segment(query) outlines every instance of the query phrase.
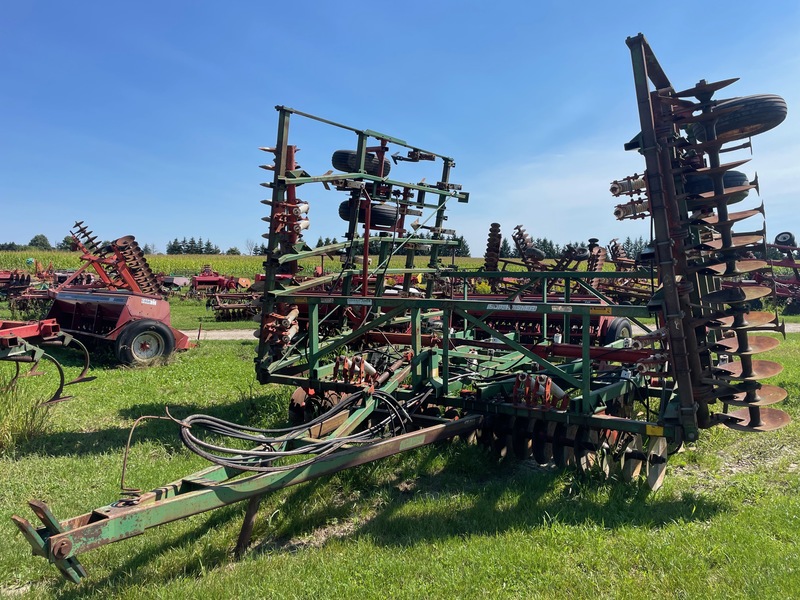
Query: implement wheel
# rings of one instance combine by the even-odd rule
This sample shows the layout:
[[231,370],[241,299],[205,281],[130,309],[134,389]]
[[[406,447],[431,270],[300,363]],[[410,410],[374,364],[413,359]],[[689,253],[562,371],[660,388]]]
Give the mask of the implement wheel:
[[142,366],[147,366],[171,354],[175,347],[175,340],[171,330],[163,322],[146,319],[132,322],[124,327],[115,344],[115,353],[120,362],[127,365]]
[[[737,106],[738,110],[721,115],[718,120],[716,126],[717,139],[727,142],[747,138],[767,131],[777,126],[787,117],[787,106],[785,100],[780,96],[769,94],[763,94],[735,98],[723,101],[717,105],[716,111]],[[705,128],[701,123],[694,123],[689,126],[692,133],[698,141],[706,141]]]
[[606,332],[603,337],[603,344],[605,345],[610,344],[618,340],[632,337],[633,328],[631,323],[626,317],[615,317],[611,322]]
[[[350,173],[356,173],[358,168],[357,159],[357,152],[353,150],[336,150],[332,156],[332,166],[339,171]],[[383,163],[383,171],[381,174],[381,164],[376,154],[366,152],[364,164],[364,170],[368,175],[387,177],[391,169],[391,163],[389,159],[384,158]]]
[[[376,203],[372,203],[370,210],[370,223],[371,227],[391,227],[395,225],[399,217],[398,209],[394,205]],[[351,217],[351,204],[349,200],[341,203],[338,209],[338,213],[341,218],[346,221],[350,221]],[[366,217],[366,211],[364,207],[358,206],[358,223],[365,223]]]

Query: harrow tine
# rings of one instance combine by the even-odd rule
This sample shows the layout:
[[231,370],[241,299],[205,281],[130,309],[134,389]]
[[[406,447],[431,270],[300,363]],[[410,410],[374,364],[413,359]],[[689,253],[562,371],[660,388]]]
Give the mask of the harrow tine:
[[70,336],[69,339],[65,339],[65,347],[71,344],[75,344],[83,354],[83,367],[79,375],[64,385],[68,385],[95,380],[96,376],[88,376],[88,372],[90,367],[90,358],[88,350],[82,342],[75,338]]
[[53,357],[45,352],[38,361],[37,359],[32,368],[32,372],[28,375],[34,374],[37,375],[44,375],[44,372],[39,372],[33,373],[33,369],[37,368],[42,358],[52,363],[57,370],[59,381],[57,389],[49,399],[41,403],[40,405],[47,405],[62,401],[72,397],[70,396],[62,396],[65,384],[65,376],[62,365]]

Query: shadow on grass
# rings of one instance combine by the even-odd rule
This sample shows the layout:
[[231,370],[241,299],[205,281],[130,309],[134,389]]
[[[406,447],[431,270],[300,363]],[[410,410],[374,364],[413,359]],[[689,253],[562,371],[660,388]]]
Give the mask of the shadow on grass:
[[[388,546],[406,546],[424,542],[476,535],[491,535],[521,528],[529,529],[553,524],[576,525],[591,523],[609,529],[632,526],[656,529],[677,522],[705,521],[730,507],[725,503],[695,493],[685,493],[680,497],[652,496],[644,481],[625,483],[536,467],[532,470],[512,461],[497,466],[487,452],[472,448],[463,448],[452,456],[445,469],[434,476],[424,476],[413,483],[410,491],[400,480],[377,487],[370,480],[369,465],[339,474],[340,478],[351,478],[346,487],[375,490],[364,500],[368,503],[380,497],[382,505],[368,521],[342,535],[334,531],[334,537],[347,539],[368,536],[372,543]],[[358,515],[350,503],[338,507],[314,506],[310,499],[319,492],[310,484],[294,490],[285,502],[286,506],[303,506],[306,510],[292,516],[283,536],[262,541],[254,551],[262,552],[296,547],[290,539],[310,535],[334,519],[355,519]],[[427,472],[426,461],[414,465],[419,472]],[[275,533],[256,529],[262,536]],[[316,536],[324,541],[325,531]]]
[[[635,526],[655,530],[676,522],[705,521],[730,507],[723,502],[689,492],[677,497],[650,497],[643,483],[629,484],[574,478],[559,473],[528,468],[519,464],[498,464],[481,449],[462,446],[445,448],[444,468],[435,448],[410,456],[390,458],[323,478],[267,496],[258,515],[251,558],[270,552],[289,552],[309,546],[323,547],[328,539],[356,539],[367,536],[371,543],[388,547],[405,547],[458,538],[465,538],[562,525],[578,527],[599,525],[606,529]],[[219,508],[189,531],[140,550],[99,581],[88,580],[79,588],[61,587],[59,596],[81,597],[91,593],[124,593],[127,585],[159,585],[229,565],[235,538],[227,531],[219,535],[231,536],[224,546],[201,542],[207,533],[242,518],[246,504],[242,503]],[[170,551],[180,552],[168,566],[154,564],[160,554]],[[366,523],[353,525],[365,511],[375,513]],[[351,527],[337,528],[331,524],[349,522]],[[409,476],[413,478],[412,487],[403,485]],[[361,490],[354,500],[350,493]],[[275,524],[272,517],[281,512]]]

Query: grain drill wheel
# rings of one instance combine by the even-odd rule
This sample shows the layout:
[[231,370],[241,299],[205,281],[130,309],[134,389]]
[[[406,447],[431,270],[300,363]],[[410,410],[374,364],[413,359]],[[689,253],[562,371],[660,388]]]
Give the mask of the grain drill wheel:
[[633,328],[631,323],[626,317],[615,317],[611,322],[603,338],[604,345],[612,343],[618,340],[632,337]]
[[124,327],[115,344],[115,352],[119,361],[127,365],[144,366],[152,364],[158,360],[168,356],[175,350],[175,340],[171,330],[163,323],[153,320],[145,319],[130,323]]
[[790,246],[796,246],[795,236],[790,232],[782,232],[776,235],[775,241],[775,245]]

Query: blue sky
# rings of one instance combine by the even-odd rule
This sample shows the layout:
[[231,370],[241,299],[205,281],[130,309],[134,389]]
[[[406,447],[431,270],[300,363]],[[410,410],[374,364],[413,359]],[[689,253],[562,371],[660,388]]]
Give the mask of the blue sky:
[[[42,232],[54,243],[66,236],[75,220],[83,220],[104,240],[131,234],[163,251],[174,237],[203,237],[224,249],[262,240],[266,173],[257,167],[268,159],[257,147],[274,145],[279,103],[355,127],[380,131],[457,160],[452,179],[471,193],[470,203],[454,206],[447,225],[466,237],[474,255],[482,255],[489,223],[499,222],[506,237],[520,223],[534,236],[566,241],[648,235],[644,222],[616,222],[608,182],[644,169],[642,157],[621,148],[638,131],[630,59],[625,38],[643,31],[675,87],[689,87],[701,79],[742,78],[726,96],[773,92],[786,98],[790,115],[780,127],[754,139],[753,161],[742,169],[751,176],[758,171],[770,235],[786,230],[800,231],[795,201],[800,197],[796,163],[800,154],[800,3],[731,1],[670,5],[651,2],[418,2],[203,2],[199,1],[73,2],[6,2],[0,10],[0,99],[0,242],[25,243]],[[345,196],[318,188],[300,194],[310,205],[311,228],[304,237],[313,245],[319,237],[341,237],[346,227],[335,211]],[[330,170],[329,153],[350,143],[326,132],[297,128],[300,164],[315,175]]]

